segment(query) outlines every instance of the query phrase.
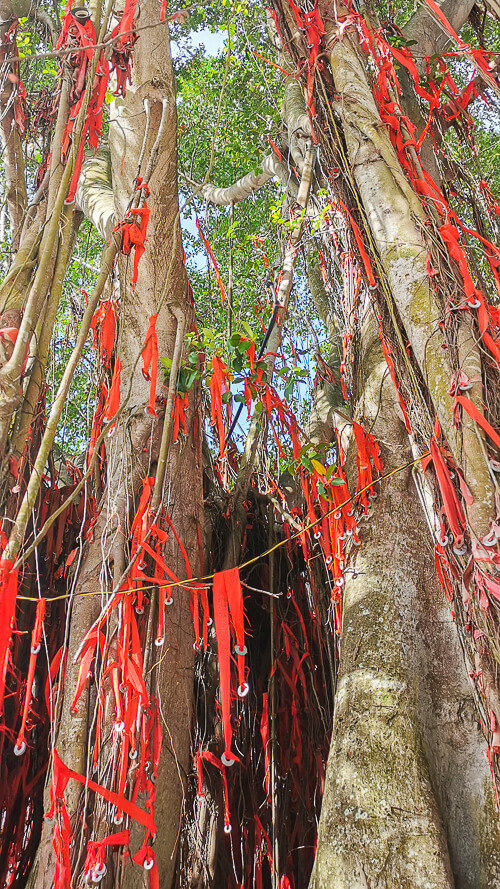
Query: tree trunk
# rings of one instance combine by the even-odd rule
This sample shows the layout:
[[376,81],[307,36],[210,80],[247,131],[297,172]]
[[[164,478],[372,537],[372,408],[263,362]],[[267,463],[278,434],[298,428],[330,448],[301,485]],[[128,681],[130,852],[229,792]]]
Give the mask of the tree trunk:
[[[472,694],[451,613],[436,578],[431,547],[410,468],[381,484],[371,517],[360,526],[362,544],[347,563],[340,661],[333,731],[311,889],[407,889],[450,887],[473,889],[500,886],[500,851],[492,786],[486,756],[486,743],[478,725]],[[378,334],[373,320],[365,325],[360,372],[363,387],[358,418],[380,441],[387,472],[412,460],[394,389],[387,377]]]
[[[148,326],[148,318],[158,311],[157,330],[159,356],[171,357],[194,318],[184,266],[178,212],[176,154],[176,106],[167,27],[162,25],[156,28],[144,28],[134,54],[134,82],[124,99],[115,102],[110,130],[112,180],[117,219],[123,219],[137,174],[143,174],[162,123],[162,132],[147,200],[151,212],[145,253],[140,262],[137,286],[131,286],[133,256],[119,258],[121,305],[117,351],[122,363],[121,402],[128,398],[120,423],[106,444],[107,481],[93,543],[88,544],[76,586],[77,593],[105,590],[118,582],[128,561],[129,530],[142,488],[142,479],[154,473],[160,454],[163,424],[170,425],[170,419],[156,401],[159,419],[144,416],[150,387],[142,377],[140,356]],[[174,602],[165,612],[165,645],[153,646],[158,607],[157,596],[151,593],[150,615],[144,614],[144,676],[149,693],[159,700],[163,745],[155,792],[155,814],[158,842],[154,846],[160,885],[166,889],[173,883],[186,775],[188,771],[194,658],[188,590],[182,587],[169,592]],[[189,436],[169,447],[165,456],[165,477],[158,496],[187,552],[194,577],[200,572],[198,530],[202,524],[201,493],[201,453],[193,419],[197,408],[192,391],[188,416]],[[69,713],[79,666],[78,653],[83,637],[102,609],[98,596],[90,598],[76,598],[70,615],[69,654],[57,749],[64,762],[77,771],[93,777],[91,739],[97,710],[96,695],[93,689],[80,700],[78,716]],[[31,884],[41,889],[52,886],[54,861],[52,842],[53,823],[45,822],[39,859]],[[143,886],[146,870],[119,855],[108,869],[112,885]],[[66,796],[78,847],[81,824],[81,786],[70,782]],[[186,577],[186,564],[172,533],[163,554],[168,567],[180,578]],[[157,4],[148,1],[141,9],[141,24],[157,20]],[[135,853],[143,841],[144,830],[131,823],[131,853]],[[104,754],[116,748],[112,711],[110,728],[103,742]],[[150,126],[145,138],[144,99],[149,103]],[[113,831],[110,824],[99,826],[97,815],[98,839]],[[145,149],[142,171],[137,168],[144,137]],[[166,388],[158,385],[157,396],[166,397]],[[103,201],[107,221],[111,217]],[[105,710],[115,709],[107,701]]]

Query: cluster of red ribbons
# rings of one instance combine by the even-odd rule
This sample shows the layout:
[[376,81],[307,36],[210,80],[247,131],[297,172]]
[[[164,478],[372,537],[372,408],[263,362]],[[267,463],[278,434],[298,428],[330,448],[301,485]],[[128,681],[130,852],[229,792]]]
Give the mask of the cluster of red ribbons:
[[131,81],[131,58],[134,45],[138,38],[138,36],[133,29],[133,25],[136,12],[137,0],[126,0],[120,22],[111,32],[111,38],[113,38],[113,47],[111,59],[111,68],[116,72],[117,84],[114,95],[125,95],[127,83]]
[[[96,150],[102,129],[103,108],[111,71],[116,71],[117,83],[115,95],[124,95],[130,76],[132,50],[137,37],[133,29],[133,23],[136,12],[136,0],[126,0],[121,19],[110,35],[114,42],[110,65],[102,49],[99,54],[92,91],[74,164],[74,169],[67,198],[68,203],[74,199],[83,161],[85,144]],[[87,80],[95,50],[96,36],[91,19],[81,14],[81,8],[73,14],[72,9],[73,0],[68,0],[61,30],[56,49],[68,48],[75,51],[66,56],[73,70],[70,97],[70,109],[67,123],[63,135],[61,149],[63,164],[67,161],[74,133],[75,124],[82,105]]]
[[312,10],[303,13],[293,0],[288,0],[288,4],[292,11],[298,28],[304,33],[307,45],[308,53],[307,62],[307,78],[306,99],[308,111],[315,117],[316,115],[313,98],[314,83],[317,66],[322,64],[320,57],[322,40],[325,33],[325,27],[319,11],[319,7],[318,0],[315,0],[314,5]]
[[[159,587],[159,611],[156,644],[162,646],[164,639],[164,607],[173,601],[171,595],[166,599],[165,577],[175,583],[178,579],[165,563],[162,552],[169,534],[150,515],[150,505],[154,479],[149,477],[143,480],[143,487],[131,529],[131,568],[128,577],[119,593],[114,596],[84,638],[80,650],[80,665],[72,706],[74,713],[89,678],[94,677],[98,688],[99,707],[94,742],[94,766],[97,765],[102,739],[105,688],[109,688],[113,699],[115,712],[114,737],[119,746],[116,772],[113,777],[114,789],[106,788],[74,773],[62,764],[54,750],[53,796],[50,815],[59,814],[53,842],[58,854],[58,881],[55,889],[67,889],[69,874],[66,862],[69,845],[69,832],[64,827],[66,819],[63,795],[67,780],[72,777],[106,800],[113,808],[113,824],[121,826],[125,817],[131,818],[147,828],[143,843],[133,860],[149,871],[152,889],[158,886],[156,863],[151,841],[155,834],[154,809],[154,785],[148,770],[151,762],[153,779],[157,774],[162,741],[158,705],[155,699],[148,696],[143,676],[143,657],[137,616],[144,612],[144,584],[156,583]],[[104,874],[106,850],[113,845],[128,845],[128,832],[122,829],[118,834],[111,833],[105,840],[91,841],[88,846],[85,873],[95,877]],[[121,615],[117,643],[110,646],[105,628],[112,614],[118,607]],[[189,577],[190,571],[186,552],[167,516],[166,520],[180,545]],[[146,795],[146,810],[139,807],[136,801],[139,793]],[[131,778],[130,761],[137,762]],[[154,565],[153,574],[148,571],[148,560]]]
[[4,35],[3,40],[0,44],[0,63],[5,62],[8,58],[8,69],[9,73],[7,79],[10,82],[13,96],[13,113],[15,122],[21,135],[25,133],[26,129],[26,93],[25,88],[20,78],[20,73],[19,52],[16,39],[17,35],[18,21],[15,17]]
[[[128,256],[134,248],[133,274],[132,279],[132,287],[136,286],[138,275],[138,266],[141,258],[145,251],[145,245],[150,212],[146,202],[143,207],[133,208],[127,210],[125,218],[114,227],[113,232],[116,233],[121,232],[122,236],[121,252]],[[145,187],[140,185],[137,187]]]
[[[150,871],[150,889],[158,889],[159,885],[158,874],[154,852],[150,844],[156,833],[154,817],[154,786],[151,780],[144,777],[144,764],[142,768],[142,778],[136,778],[137,790],[132,794],[132,801],[124,795],[124,791],[114,792],[79,774],[64,764],[54,747],[52,762],[51,805],[46,817],[55,819],[53,842],[55,857],[54,889],[71,889],[70,845],[71,839],[71,825],[64,798],[65,789],[70,779],[77,781],[106,801],[115,811],[114,824],[120,824],[126,816],[144,827],[146,832],[142,846],[133,858],[134,862],[143,866],[145,870]],[[129,829],[116,832],[101,840],[88,842],[84,873],[95,882],[99,882],[106,872],[105,851],[112,846],[127,846],[129,839]],[[148,812],[140,808],[135,801],[140,786],[142,792],[146,792]],[[154,769],[158,767],[158,757],[153,759]]]
[[224,741],[224,751],[222,758],[223,765],[233,765],[235,757],[231,750],[232,733],[231,724],[231,680],[230,676],[231,656],[231,626],[236,642],[234,649],[238,664],[238,696],[243,697],[249,692],[245,674],[245,660],[246,648],[245,644],[243,600],[238,567],[215,573],[213,584],[213,603],[215,628],[217,637],[222,718]]
[[[212,426],[216,426],[219,440],[219,450],[220,458],[224,456],[225,434],[225,430],[223,412],[223,395],[229,392],[230,375],[225,363],[218,355],[214,355],[211,360],[212,366],[212,374],[210,380],[211,422]],[[230,406],[228,403],[228,411],[230,415]]]
[[383,473],[383,465],[380,456],[380,449],[378,443],[372,434],[366,433],[360,424],[353,422],[353,432],[355,437],[357,449],[357,459],[358,481],[357,491],[360,492],[360,497],[366,515],[368,510],[368,498],[374,496],[375,492],[371,489],[365,490],[373,482],[371,459],[376,471],[379,476]]
[[[93,25],[90,17],[85,20],[71,12],[72,0],[68,0],[66,11],[56,50],[69,47],[75,49],[74,53],[68,56],[68,60],[73,69],[72,82],[70,93],[70,109],[61,144],[61,152],[63,164],[67,162],[73,138],[75,125],[83,102],[86,84],[95,51],[96,37]],[[87,109],[80,140],[74,161],[74,168],[66,202],[71,202],[74,198],[82,166],[86,141],[94,150],[97,149],[102,127],[103,106],[109,79],[110,69],[109,64],[102,51],[98,59],[92,91]]]
[[3,708],[6,676],[9,663],[9,656],[12,630],[14,624],[18,579],[18,570],[13,568],[13,563],[2,556],[0,560],[0,584],[2,607],[2,619],[0,623],[0,716],[3,712]]

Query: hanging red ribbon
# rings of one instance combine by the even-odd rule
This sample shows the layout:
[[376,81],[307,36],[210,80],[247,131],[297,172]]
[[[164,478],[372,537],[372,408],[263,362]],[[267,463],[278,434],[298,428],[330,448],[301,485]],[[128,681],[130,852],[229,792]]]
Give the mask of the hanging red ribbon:
[[18,580],[18,569],[13,569],[13,563],[3,556],[0,560],[0,600],[2,604],[2,617],[0,621],[0,716],[3,712],[3,708],[5,689],[5,684],[8,666],[11,638],[14,622]]
[[211,411],[211,422],[212,426],[217,426],[219,441],[220,455],[221,459],[224,455],[225,435],[224,420],[222,415],[223,405],[222,397],[223,393],[229,391],[229,385],[228,381],[229,377],[226,366],[219,356],[215,355],[212,358],[212,365],[213,373],[210,379]]
[[[119,356],[116,360],[114,368],[110,387],[106,394],[106,398],[103,415],[105,420],[108,422],[112,420],[116,415],[119,409],[120,401],[120,385],[122,365]],[[111,433],[116,423],[112,423],[107,433]]]
[[127,211],[125,219],[114,226],[113,232],[122,232],[122,241],[121,252],[125,255],[130,255],[132,248],[134,248],[134,259],[133,268],[132,287],[136,286],[138,275],[138,266],[141,258],[145,251],[146,236],[150,213],[146,201],[143,208],[132,208]]
[[443,506],[452,532],[455,538],[455,545],[458,546],[463,542],[463,532],[466,525],[465,515],[460,502],[458,496],[452,483],[449,470],[445,462],[436,438],[433,434],[431,438],[430,447],[431,455],[443,502]]
[[104,361],[105,365],[109,365],[114,346],[116,330],[117,300],[102,300],[91,322],[91,328],[93,332],[93,348],[96,349],[99,342],[100,359]]
[[145,379],[150,382],[150,389],[148,407],[149,414],[153,416],[158,416],[155,408],[156,390],[157,386],[158,366],[159,355],[156,328],[157,312],[149,318],[149,327],[145,339],[142,351],[143,364],[142,373]]
[[23,752],[26,747],[26,741],[25,737],[26,727],[30,706],[36,663],[37,655],[40,649],[43,622],[45,614],[46,602],[45,598],[40,598],[37,603],[35,622],[32,633],[30,655],[25,690],[25,695],[21,725],[18,734],[15,746],[15,752],[19,755]]
[[221,703],[224,743],[223,762],[228,765],[233,763],[236,759],[231,750],[232,733],[231,724],[231,678],[230,671],[231,657],[230,652],[231,636],[229,614],[232,620],[237,642],[235,649],[238,659],[238,668],[239,678],[238,695],[245,696],[249,688],[245,680],[245,659],[246,649],[244,641],[243,606],[243,601],[239,576],[239,568],[235,568],[214,574],[213,591],[214,616],[218,647]]
[[221,295],[221,304],[224,305],[225,299],[225,291],[224,287],[217,263],[210,244],[207,238],[204,235],[199,220],[196,218],[196,225],[205,248],[214,268],[214,271]]

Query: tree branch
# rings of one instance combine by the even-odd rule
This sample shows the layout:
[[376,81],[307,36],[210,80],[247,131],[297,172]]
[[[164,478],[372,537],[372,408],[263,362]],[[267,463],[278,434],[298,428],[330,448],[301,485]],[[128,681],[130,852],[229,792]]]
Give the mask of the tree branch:
[[110,239],[115,220],[115,207],[112,186],[111,157],[109,147],[105,145],[98,150],[95,156],[91,156],[86,159],[83,165],[75,197],[76,203],[106,241]]
[[[450,42],[450,36],[442,24],[438,22],[435,16],[426,3],[422,2],[414,14],[403,28],[404,37],[410,40],[415,40],[417,44],[413,51],[416,58],[416,63],[422,63],[424,57],[442,53]],[[476,0],[437,0],[437,4],[454,29],[457,33],[465,23]]]
[[251,171],[230,186],[223,188],[211,184],[199,185],[186,178],[186,180],[196,195],[203,197],[206,201],[220,206],[224,206],[244,200],[260,188],[275,176],[282,178],[286,175],[284,167],[274,154],[270,154],[260,164],[261,172]]

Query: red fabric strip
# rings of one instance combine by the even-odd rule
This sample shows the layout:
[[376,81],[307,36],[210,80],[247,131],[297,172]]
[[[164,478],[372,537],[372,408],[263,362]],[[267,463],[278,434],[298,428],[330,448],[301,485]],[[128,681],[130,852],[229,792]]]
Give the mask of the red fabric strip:
[[208,255],[213,265],[214,271],[221,295],[221,304],[224,305],[225,299],[225,291],[224,287],[217,263],[210,244],[208,240],[204,235],[198,219],[196,219],[196,223],[199,233]]
[[493,428],[476,406],[468,397],[461,395],[455,395],[455,400],[466,410],[469,415],[486,433],[491,440],[500,448],[500,436]]
[[214,574],[213,587],[213,595],[214,617],[218,648],[221,705],[224,742],[224,751],[227,759],[236,760],[231,751],[232,736],[230,699],[231,691],[230,662],[230,646],[231,642],[227,591],[226,586],[225,572],[218,572]]
[[[53,748],[53,777],[51,789],[51,797],[53,804],[57,798],[62,798],[69,779],[74,779],[96,793],[109,803],[146,828],[149,833],[154,835],[156,831],[153,815],[145,811],[122,795],[109,790],[71,769],[62,762],[55,748]],[[52,817],[52,809],[46,817]]]
[[156,328],[157,312],[149,318],[149,327],[145,339],[142,351],[143,365],[142,372],[145,379],[150,382],[150,389],[148,407],[149,414],[153,416],[158,416],[155,408],[156,390],[157,386],[158,366],[159,355]]
[[14,624],[18,578],[18,569],[13,570],[13,562],[3,557],[0,560],[0,607],[1,611],[0,628],[0,716],[3,712],[3,707],[5,691],[5,684],[8,665],[12,629]]

